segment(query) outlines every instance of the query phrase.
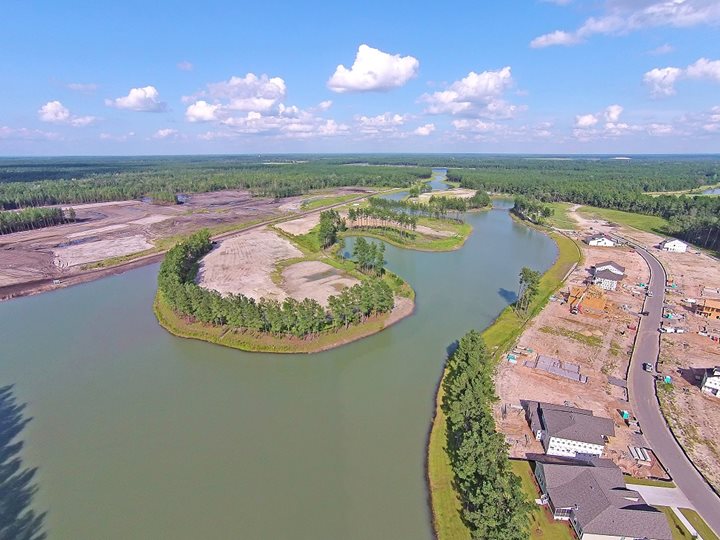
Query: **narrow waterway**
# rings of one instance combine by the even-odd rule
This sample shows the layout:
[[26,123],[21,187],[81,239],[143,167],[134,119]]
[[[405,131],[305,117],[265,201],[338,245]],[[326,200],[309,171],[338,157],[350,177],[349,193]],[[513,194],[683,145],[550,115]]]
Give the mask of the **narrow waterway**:
[[517,290],[517,274],[523,265],[544,271],[556,257],[555,244],[545,236],[514,222],[503,208],[467,215],[475,230],[463,249],[448,253],[423,253],[387,247],[388,268],[404,277],[417,291],[416,314],[375,336],[329,352],[308,356],[250,354],[171,336],[158,326],[151,310],[158,266],[152,266],[76,287],[0,304],[0,384],[14,384],[18,399],[28,403],[27,414],[34,418],[24,433],[26,464],[39,467],[35,507],[49,511],[46,524],[50,539],[308,539],[431,538],[424,465],[426,439],[434,404],[434,393],[449,344],[471,328],[484,328],[507,304],[510,291]]

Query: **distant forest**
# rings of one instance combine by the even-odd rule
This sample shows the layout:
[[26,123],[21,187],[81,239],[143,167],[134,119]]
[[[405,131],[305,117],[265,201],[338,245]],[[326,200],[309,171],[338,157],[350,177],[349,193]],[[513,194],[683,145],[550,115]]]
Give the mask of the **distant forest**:
[[[720,250],[720,197],[672,196],[649,196],[648,192],[688,190],[720,182],[720,158],[716,156],[638,156],[628,159],[591,156],[556,157],[456,154],[358,154],[354,155],[299,155],[85,158],[0,158],[0,209],[7,210],[55,204],[75,204],[151,197],[155,200],[174,201],[177,194],[232,189],[249,189],[254,195],[278,198],[303,194],[309,190],[344,186],[411,187],[420,179],[429,177],[429,167],[450,167],[448,178],[468,188],[518,195],[542,202],[563,201],[659,216],[669,220],[668,232],[700,246]],[[37,224],[39,220],[62,220],[59,216],[27,214]],[[18,230],[21,226],[15,218],[5,220],[5,229]]]
[[172,202],[177,194],[206,192],[227,189],[248,189],[255,195],[279,198],[304,194],[308,190],[347,186],[395,187],[409,187],[419,180],[430,176],[429,168],[326,164],[324,160],[300,162],[298,160],[263,158],[263,162],[242,157],[236,158],[210,157],[190,158],[130,158],[46,159],[34,160],[0,159],[0,209],[5,210],[57,204],[76,204],[149,198]]

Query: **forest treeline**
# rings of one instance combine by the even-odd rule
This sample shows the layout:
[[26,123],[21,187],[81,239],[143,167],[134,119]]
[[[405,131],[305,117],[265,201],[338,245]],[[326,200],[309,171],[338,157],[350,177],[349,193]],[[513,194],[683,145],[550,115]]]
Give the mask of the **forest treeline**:
[[0,235],[46,227],[71,222],[75,220],[75,211],[71,208],[66,211],[60,208],[26,208],[26,209],[15,211],[0,211]]
[[[311,336],[327,330],[334,330],[362,322],[372,315],[391,311],[394,306],[394,295],[389,285],[379,277],[370,277],[351,287],[346,287],[338,295],[329,297],[327,310],[313,299],[298,300],[288,297],[282,303],[275,300],[263,298],[258,301],[240,294],[223,296],[218,292],[200,287],[194,282],[201,258],[213,248],[209,233],[205,230],[194,234],[168,251],[159,271],[158,286],[165,300],[175,311],[204,323],[268,333],[278,336],[289,335],[300,337]],[[372,269],[377,273],[377,265]]]
[[372,166],[339,166],[316,162],[288,164],[262,164],[204,161],[197,164],[179,158],[175,161],[167,161],[141,166],[132,161],[127,169],[90,173],[86,169],[81,177],[55,178],[56,174],[47,173],[45,168],[38,170],[39,178],[32,178],[23,167],[9,167],[0,162],[0,209],[10,209],[57,204],[76,204],[138,199],[151,196],[155,201],[174,202],[176,194],[208,192],[229,189],[249,189],[254,195],[279,198],[304,194],[309,190],[347,186],[384,187],[410,187],[419,180],[430,176],[430,170],[423,168]]
[[496,430],[492,406],[497,399],[494,383],[495,362],[487,350],[481,335],[473,329],[460,339],[455,350],[448,359],[443,384],[442,407],[447,419],[447,451],[454,476],[454,486],[461,504],[461,518],[468,528],[473,539],[514,540],[526,540],[529,536],[529,514],[532,506],[523,493],[520,479],[512,472],[504,435]]
[[[589,171],[582,167],[579,171],[566,168],[560,171],[530,170],[526,175],[510,174],[506,171],[454,170],[447,175],[467,188],[520,195],[543,202],[563,201],[662,217],[670,222],[666,232],[702,247],[716,250],[720,249],[720,198],[703,196],[649,195],[645,192],[691,189],[710,182],[717,182],[718,165],[711,166],[704,163],[693,169],[687,164],[667,163],[667,169],[654,170],[652,176],[637,175],[635,170],[632,174],[620,175],[615,168],[607,170],[599,166]],[[673,170],[679,176],[673,177]]]

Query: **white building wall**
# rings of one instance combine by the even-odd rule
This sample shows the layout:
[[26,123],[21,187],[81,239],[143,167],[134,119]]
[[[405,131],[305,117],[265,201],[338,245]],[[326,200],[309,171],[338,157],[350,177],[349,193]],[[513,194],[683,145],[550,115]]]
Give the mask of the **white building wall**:
[[604,449],[604,445],[598,445],[584,442],[576,441],[554,437],[551,437],[547,445],[546,454],[567,457],[575,457],[579,454],[584,455],[593,455],[601,458]]
[[613,280],[603,279],[596,279],[595,284],[600,286],[602,289],[609,290],[616,290],[617,282]]
[[609,239],[603,238],[599,239],[595,239],[588,242],[590,246],[611,247],[615,246],[615,242]]
[[720,377],[716,377],[707,377],[703,384],[702,389],[703,391],[717,395],[720,391]]

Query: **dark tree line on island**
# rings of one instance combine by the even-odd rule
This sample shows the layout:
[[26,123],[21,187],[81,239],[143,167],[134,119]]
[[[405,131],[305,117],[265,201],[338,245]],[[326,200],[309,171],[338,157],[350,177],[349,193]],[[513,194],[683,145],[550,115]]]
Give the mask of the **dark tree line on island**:
[[37,513],[33,508],[33,501],[37,488],[34,482],[37,469],[24,467],[20,455],[24,444],[18,438],[30,419],[24,418],[24,404],[17,404],[11,386],[0,387],[0,540],[42,540],[47,537],[43,530],[45,513]]
[[543,224],[547,218],[551,217],[554,213],[554,209],[551,207],[543,204],[537,200],[518,195],[514,199],[514,205],[510,212],[512,212],[521,218],[536,224]]
[[487,350],[481,335],[473,330],[461,338],[456,349],[449,357],[443,382],[442,407],[447,419],[446,433],[447,450],[454,476],[454,486],[461,504],[461,517],[475,540],[526,540],[529,536],[529,517],[532,506],[523,493],[520,479],[511,470],[504,435],[496,430],[492,409],[493,403],[497,401],[493,378],[496,364]]
[[[552,169],[546,168],[531,171],[524,175],[508,174],[502,175],[490,170],[455,170],[447,174],[467,188],[522,195],[540,202],[562,201],[662,217],[670,222],[665,233],[671,234],[704,248],[720,250],[720,197],[675,195],[647,195],[648,191],[691,189],[710,182],[717,182],[720,165],[714,163],[693,170],[689,166],[682,168],[676,164],[665,164],[666,168],[641,169],[654,176],[645,177],[617,172],[617,176],[608,175],[606,179],[600,177],[604,169],[598,165],[597,175],[593,168],[583,175],[564,170],[562,174],[552,174]],[[680,178],[670,178],[670,172],[679,168]]]
[[371,208],[400,209],[411,215],[427,217],[439,219],[447,219],[450,213],[454,213],[456,222],[460,220],[460,214],[472,209],[483,208],[490,205],[490,198],[488,194],[483,191],[477,191],[473,197],[469,198],[450,197],[438,195],[433,195],[429,198],[427,203],[418,202],[411,199],[403,200],[394,200],[377,197],[373,197],[368,200]]
[[[169,250],[161,266],[158,278],[159,289],[167,303],[177,312],[203,323],[273,334],[277,336],[290,335],[297,337],[307,337],[325,331],[338,329],[362,322],[371,316],[391,311],[394,306],[394,295],[389,285],[380,278],[371,277],[351,287],[346,287],[338,295],[329,297],[327,310],[316,301],[308,298],[300,301],[289,297],[282,302],[263,298],[258,301],[240,294],[223,296],[217,292],[200,287],[194,282],[201,258],[213,248],[208,231],[200,231]],[[374,268],[378,276],[383,269]]]
[[23,210],[13,211],[0,211],[0,235],[27,230],[32,230],[72,222],[76,220],[75,210],[71,208],[67,210],[59,208],[28,208]]

